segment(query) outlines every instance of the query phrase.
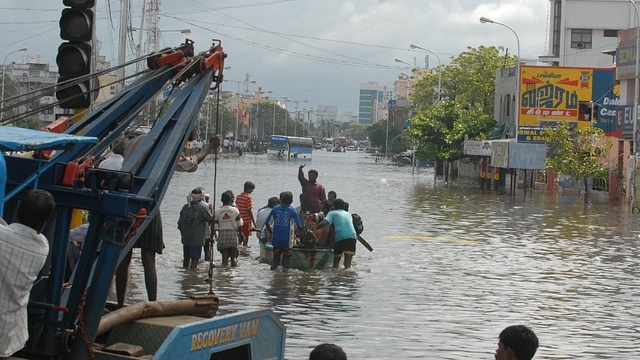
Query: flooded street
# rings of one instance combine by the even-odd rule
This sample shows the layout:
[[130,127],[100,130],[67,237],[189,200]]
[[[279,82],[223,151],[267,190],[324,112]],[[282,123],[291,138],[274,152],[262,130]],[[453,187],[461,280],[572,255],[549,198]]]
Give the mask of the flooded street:
[[[319,170],[319,182],[350,203],[350,211],[362,215],[365,229],[362,235],[375,249],[371,253],[359,244],[352,269],[313,271],[270,271],[268,265],[258,263],[257,238],[251,238],[250,256],[240,258],[239,268],[215,268],[213,288],[220,299],[220,314],[263,307],[272,308],[287,326],[286,359],[306,359],[313,346],[326,341],[341,345],[350,359],[492,359],[500,331],[506,326],[521,323],[531,326],[541,341],[536,359],[598,359],[631,358],[640,356],[640,308],[636,306],[639,289],[638,214],[630,214],[628,207],[597,203],[584,206],[582,198],[549,196],[544,191],[513,196],[478,190],[478,186],[466,182],[446,187],[441,181],[434,185],[432,169],[421,169],[413,176],[410,168],[375,162],[368,154],[316,152],[304,172],[312,168]],[[170,300],[193,293],[207,293],[207,264],[201,263],[197,271],[182,269],[182,249],[176,223],[187,194],[196,186],[202,186],[213,196],[214,162],[206,162],[196,173],[175,173],[162,206],[166,249],[157,259],[159,282],[159,300]],[[254,211],[266,204],[268,198],[286,190],[300,194],[297,173],[299,163],[274,160],[263,156],[250,155],[222,160],[218,162],[216,205],[222,192],[230,188],[237,195],[247,180],[255,182]],[[128,293],[128,301],[146,300],[140,253],[135,253],[132,268],[133,289]]]

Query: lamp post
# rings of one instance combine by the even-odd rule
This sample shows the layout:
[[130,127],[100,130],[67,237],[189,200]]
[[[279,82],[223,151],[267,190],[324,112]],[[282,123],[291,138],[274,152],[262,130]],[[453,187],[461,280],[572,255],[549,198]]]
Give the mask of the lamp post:
[[[420,49],[431,53],[435,55],[438,61],[440,67],[442,65],[438,54],[432,50],[419,46],[415,44],[410,44],[410,48],[413,49]],[[439,106],[441,99],[441,69],[439,69],[438,72],[438,87],[437,104],[435,105]]]
[[[397,58],[394,59],[395,62],[404,64],[409,66],[413,69],[417,69],[417,67],[401,59]],[[436,105],[439,105],[440,101],[440,86],[441,82],[440,73],[439,71],[439,79],[437,103]],[[411,77],[407,74],[403,72],[399,73],[407,78],[407,80]],[[407,90],[407,97],[409,95]],[[439,57],[438,56],[438,61],[440,61]],[[411,46],[417,46],[412,44]]]
[[[271,94],[274,92],[272,91],[267,91],[265,92],[261,92],[262,96],[260,99],[256,99],[257,101],[256,107],[257,111],[256,122],[256,136],[259,141],[263,138],[260,136],[260,131],[259,110],[259,105],[261,100],[264,100],[264,94]],[[265,121],[264,120],[262,125],[263,129],[262,133],[264,136],[264,125]],[[259,90],[260,92],[260,87]]]
[[240,81],[232,80],[226,80],[226,79],[222,81],[229,82],[233,82],[237,84],[236,103],[236,123],[234,137],[234,143],[237,143],[238,138],[239,134],[238,135],[239,127],[239,122],[240,102],[240,84],[244,82]]
[[273,112],[272,127],[272,131],[271,135],[275,135],[275,129],[276,109],[276,105],[278,101],[277,102],[274,98],[273,107]]
[[[308,137],[311,137],[311,118],[310,116],[313,110],[313,108],[309,108],[308,113],[307,119],[308,125]],[[304,136],[304,127],[303,129],[303,138]]]
[[519,115],[520,109],[519,110],[520,98],[520,58],[521,60],[520,51],[520,43],[519,38],[515,30],[510,26],[506,24],[486,18],[487,17],[482,17],[479,19],[482,24],[487,23],[500,25],[505,27],[512,31],[516,38],[517,44],[517,56],[516,79],[516,95],[515,110],[516,114],[515,119],[514,133],[515,141],[518,142]]
[[288,102],[290,102],[290,101],[287,97],[283,97],[283,101],[285,102],[285,108],[284,127],[284,136],[287,136],[288,114]]
[[[385,145],[385,159],[387,156],[388,142],[389,122],[389,118],[387,118],[386,134]],[[395,62],[404,64],[409,66],[413,69],[417,69],[418,68],[414,65],[409,63],[401,59],[397,58],[394,59]],[[441,80],[440,76],[440,72],[438,72],[439,76],[438,95],[437,102],[437,106],[439,106],[440,100],[440,80]],[[440,60],[438,56],[436,55],[440,64]],[[417,45],[411,44],[411,48],[412,47]],[[389,114],[391,113],[389,110]],[[413,168],[413,163],[412,166]]]
[[631,210],[632,214],[635,207],[636,195],[636,182],[637,156],[638,152],[637,147],[638,138],[637,134],[638,128],[638,104],[639,80],[640,50],[640,18],[638,8],[634,0],[628,0],[634,8],[636,18],[635,21],[635,38],[636,42],[635,63],[634,95],[633,126],[632,144],[633,150],[632,154],[634,159],[632,173]]
[[297,136],[297,124],[299,121],[298,103],[305,103],[308,101],[306,100],[302,101],[296,100],[295,101],[291,101],[294,102],[296,105],[295,109],[296,111],[296,118],[294,124],[294,136]]
[[1,99],[0,102],[0,121],[2,121],[4,117],[4,103],[5,95],[4,97],[5,81],[6,67],[7,67],[6,63],[9,56],[10,55],[14,53],[23,51],[27,51],[29,49],[26,47],[24,47],[17,50],[12,51],[7,54],[4,59],[2,71],[2,78],[0,94]]

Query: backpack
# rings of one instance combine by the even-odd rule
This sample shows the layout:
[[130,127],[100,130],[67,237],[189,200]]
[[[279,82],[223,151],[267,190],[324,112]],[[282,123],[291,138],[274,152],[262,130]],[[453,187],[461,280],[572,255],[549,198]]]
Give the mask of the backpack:
[[364,226],[361,218],[358,214],[354,213],[353,215],[352,213],[352,219],[353,225],[357,235],[359,235],[363,232],[364,228]]

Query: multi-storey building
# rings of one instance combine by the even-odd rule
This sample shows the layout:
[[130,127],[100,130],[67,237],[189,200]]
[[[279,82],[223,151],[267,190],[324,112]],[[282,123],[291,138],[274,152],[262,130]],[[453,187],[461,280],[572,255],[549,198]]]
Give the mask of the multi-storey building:
[[539,57],[540,61],[558,66],[587,67],[610,67],[612,63],[612,57],[603,52],[615,49],[617,45],[618,30],[634,27],[636,15],[634,8],[629,0],[549,0],[549,13],[547,35],[548,53]]
[[362,124],[369,125],[376,123],[383,118],[383,112],[386,107],[386,102],[392,98],[392,91],[388,91],[387,86],[380,85],[376,82],[361,83],[360,89],[358,122]]
[[27,55],[22,57],[19,63],[12,63],[7,66],[6,72],[8,77],[17,88],[18,100],[21,104],[16,109],[16,113],[24,116],[37,119],[45,124],[50,123],[56,119],[56,115],[62,114],[59,107],[50,105],[56,102],[54,94],[54,89],[58,76],[57,69],[51,69],[48,63],[43,63],[40,56]]

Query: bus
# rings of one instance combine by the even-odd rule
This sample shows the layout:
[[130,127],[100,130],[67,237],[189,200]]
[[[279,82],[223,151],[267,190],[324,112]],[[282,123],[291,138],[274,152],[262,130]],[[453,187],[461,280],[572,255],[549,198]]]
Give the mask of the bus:
[[276,135],[272,135],[269,137],[268,150],[269,154],[276,156],[279,158],[294,159],[300,159],[311,160],[313,147],[313,139],[305,137],[299,137]]
[[325,138],[323,142],[324,142],[326,150],[330,152],[333,150],[334,144],[334,140],[331,138]]

